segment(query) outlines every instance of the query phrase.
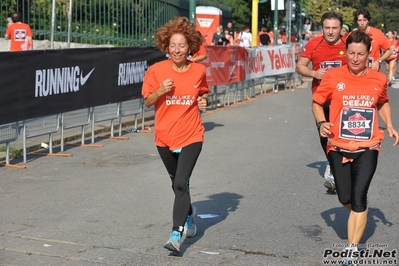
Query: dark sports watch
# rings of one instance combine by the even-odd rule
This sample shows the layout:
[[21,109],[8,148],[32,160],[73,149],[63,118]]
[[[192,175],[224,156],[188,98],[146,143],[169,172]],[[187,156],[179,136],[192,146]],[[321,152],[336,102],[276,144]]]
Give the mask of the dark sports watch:
[[322,124],[326,123],[326,121],[319,121],[321,122],[317,122],[317,124],[316,124],[318,129],[319,131]]

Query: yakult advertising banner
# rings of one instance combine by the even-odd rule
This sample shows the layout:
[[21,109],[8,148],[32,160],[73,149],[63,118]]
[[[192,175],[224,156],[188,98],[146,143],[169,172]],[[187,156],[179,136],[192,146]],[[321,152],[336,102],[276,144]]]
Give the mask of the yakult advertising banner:
[[247,80],[269,76],[278,75],[286,73],[291,73],[295,72],[295,56],[294,47],[290,46],[275,46],[273,47],[267,47],[247,48],[247,57],[245,61],[245,79]]
[[207,81],[209,86],[228,84],[234,83],[240,81],[277,75],[295,72],[295,48],[287,44],[287,46],[274,46],[251,48],[245,48],[234,46],[206,46],[208,57],[208,59],[202,62],[206,66],[207,72]]

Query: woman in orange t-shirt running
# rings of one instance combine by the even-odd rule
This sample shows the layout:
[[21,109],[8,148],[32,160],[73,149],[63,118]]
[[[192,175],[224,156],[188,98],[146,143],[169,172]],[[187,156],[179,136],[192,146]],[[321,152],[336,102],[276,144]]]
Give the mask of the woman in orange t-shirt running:
[[207,105],[207,99],[210,92],[206,80],[206,71],[204,65],[191,62],[188,58],[189,54],[194,54],[198,52],[203,42],[203,37],[200,32],[195,30],[194,25],[185,17],[177,17],[158,29],[156,36],[156,44],[161,51],[169,54],[170,60],[166,60],[156,63],[148,68],[143,81],[142,94],[147,107],[155,106],[155,125],[154,129],[155,143],[161,158],[172,181],[172,187],[175,197],[173,208],[173,225],[169,240],[164,244],[164,248],[174,252],[180,252],[180,246],[186,237],[194,237],[196,233],[196,226],[193,222],[193,218],[196,214],[196,209],[191,203],[189,188],[189,183],[191,175],[202,148],[205,130],[199,110],[205,110]]
[[[399,134],[392,125],[391,109],[387,92],[387,84],[385,75],[367,66],[371,43],[371,39],[367,34],[360,31],[354,31],[348,38],[346,44],[347,65],[329,70],[323,78],[320,85],[313,95],[312,109],[318,126],[320,135],[329,138],[327,149],[328,157],[335,180],[338,198],[341,204],[350,211],[348,222],[348,247],[353,251],[357,251],[357,247],[363,235],[367,221],[367,193],[377,166],[378,156],[381,142],[384,137],[384,132],[378,128],[378,113],[386,127],[389,136],[395,138],[394,147],[399,143]],[[323,104],[330,99],[330,122],[326,122],[326,118],[323,111]],[[352,265],[351,258],[345,258],[347,265]]]

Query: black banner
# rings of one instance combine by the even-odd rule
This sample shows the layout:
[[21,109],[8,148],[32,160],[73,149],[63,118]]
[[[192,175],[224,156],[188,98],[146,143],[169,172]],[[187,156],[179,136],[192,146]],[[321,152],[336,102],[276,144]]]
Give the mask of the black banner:
[[120,102],[141,97],[141,88],[144,75],[148,67],[158,61],[166,59],[165,54],[152,47],[133,48],[92,48],[14,52],[0,52],[0,125],[23,120],[111,103]]

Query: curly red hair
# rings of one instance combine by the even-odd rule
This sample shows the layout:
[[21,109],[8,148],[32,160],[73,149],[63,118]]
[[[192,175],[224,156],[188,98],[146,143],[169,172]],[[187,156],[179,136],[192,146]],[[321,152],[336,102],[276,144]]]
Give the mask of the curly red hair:
[[155,43],[162,52],[169,53],[169,46],[171,37],[175,34],[182,34],[186,38],[191,54],[195,54],[203,43],[204,39],[201,33],[195,29],[194,25],[191,23],[187,17],[177,17],[167,22],[164,26],[159,27],[156,34],[156,39]]

